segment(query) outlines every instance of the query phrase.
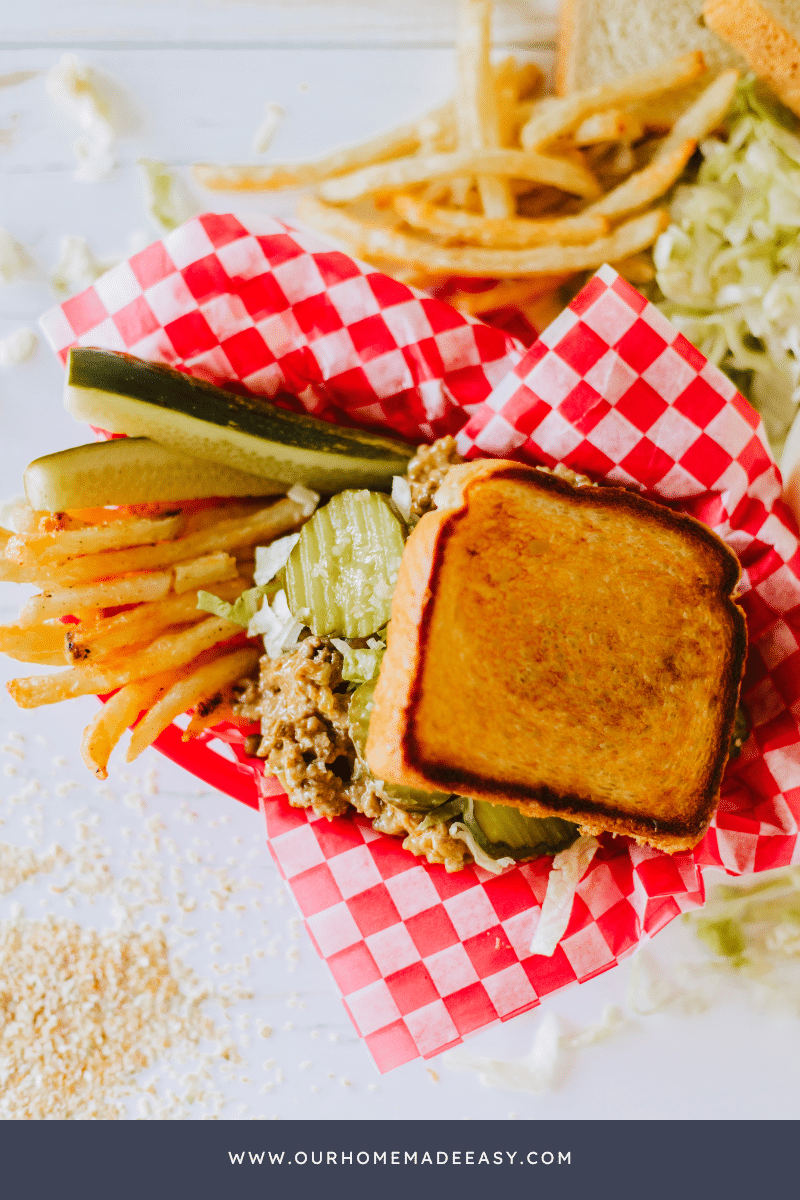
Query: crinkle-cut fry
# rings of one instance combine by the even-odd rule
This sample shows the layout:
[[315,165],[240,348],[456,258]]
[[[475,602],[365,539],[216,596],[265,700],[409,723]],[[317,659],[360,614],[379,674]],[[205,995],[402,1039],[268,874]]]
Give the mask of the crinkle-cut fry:
[[210,584],[228,580],[237,576],[237,564],[235,558],[223,551],[218,551],[184,563],[178,563],[174,568],[173,590],[177,595]]
[[[265,542],[288,532],[303,520],[302,509],[298,504],[285,497],[272,504],[261,508],[248,517],[224,519],[191,535],[155,545],[108,551],[99,554],[82,556],[58,567],[51,576],[61,586],[75,585],[137,571],[162,570],[177,563],[219,551],[228,551],[260,541]],[[41,582],[41,572],[35,581]]]
[[85,614],[90,610],[158,600],[167,595],[172,588],[172,571],[142,572],[117,578],[106,579],[89,585],[59,588],[53,587],[29,598],[20,609],[19,620],[21,625],[32,624],[64,616]]
[[[500,112],[495,88],[496,78],[490,63],[492,6],[490,0],[461,0],[458,26],[457,57],[456,117],[459,150],[481,150],[500,146]],[[514,199],[507,179],[493,175],[478,174],[477,185],[485,215],[492,218],[509,218],[514,212]]]
[[445,137],[455,131],[454,105],[451,101],[413,120],[359,144],[337,150],[316,160],[296,163],[230,166],[221,167],[200,163],[193,168],[195,177],[203,186],[212,190],[258,191],[311,186],[366,166],[415,153],[423,140],[430,140],[432,124],[438,126]]
[[126,656],[120,661],[114,660],[98,665],[79,665],[54,675],[43,675],[11,680],[7,685],[8,691],[20,708],[33,708],[88,694],[103,694],[161,671],[184,666],[201,653],[241,632],[241,627],[215,616],[187,629],[163,635],[146,648]]
[[54,564],[75,556],[172,540],[180,534],[183,523],[182,513],[160,519],[125,519],[106,524],[59,532],[29,535],[17,535],[10,541],[6,550],[6,557],[20,564],[34,567],[37,563]]
[[[149,641],[161,635],[172,626],[197,623],[207,618],[207,614],[197,608],[197,590],[178,595],[171,594],[161,600],[143,604],[99,621],[67,626],[65,640],[67,660],[75,664],[88,661],[98,662],[123,649]],[[240,577],[216,584],[214,592],[221,600],[234,601],[248,586],[247,579]]]
[[632,175],[601,199],[589,207],[588,212],[602,215],[615,219],[644,207],[660,197],[676,182],[699,142],[713,130],[729,110],[739,77],[737,70],[729,70],[721,74],[677,120],[670,134],[664,141],[649,165]]
[[669,63],[634,74],[618,82],[600,86],[538,105],[520,132],[520,143],[527,149],[537,148],[556,138],[573,132],[582,122],[595,113],[608,108],[626,106],[660,93],[676,89],[698,78],[707,69],[701,51],[694,51]]
[[40,665],[62,666],[67,664],[66,639],[67,626],[60,622],[30,626],[15,624],[0,626],[0,652],[15,660]]
[[311,196],[302,198],[298,211],[300,217],[311,225],[348,245],[357,256],[369,259],[374,255],[429,270],[434,273],[499,278],[574,272],[599,266],[607,262],[627,257],[651,245],[670,222],[667,210],[653,210],[622,224],[610,234],[586,245],[570,246],[553,245],[520,250],[445,247],[366,222]]
[[574,132],[572,141],[578,146],[588,146],[607,142],[622,141],[632,142],[637,141],[645,134],[644,125],[633,113],[622,109],[606,109],[585,119]]
[[251,647],[246,647],[202,665],[185,677],[176,682],[147,713],[133,731],[125,760],[130,763],[180,714],[197,705],[204,699],[246,674],[255,667],[259,657],[259,649]]
[[580,214],[572,216],[536,219],[513,217],[494,220],[464,211],[431,204],[402,192],[394,198],[394,210],[412,227],[423,230],[442,240],[495,248],[520,248],[556,242],[560,244],[586,244],[608,233],[609,221],[600,214]]
[[531,303],[546,294],[556,291],[573,276],[565,273],[530,277],[526,279],[511,279],[505,280],[484,291],[476,293],[458,291],[448,297],[448,303],[463,313],[475,316],[504,307],[518,307]]
[[468,175],[495,175],[552,185],[568,193],[590,199],[597,197],[600,191],[598,182],[586,167],[565,158],[524,150],[501,148],[478,150],[459,150],[447,154],[407,157],[368,167],[322,184],[319,191],[324,200],[335,203],[353,201],[377,193],[394,192],[435,179]]
[[179,672],[173,670],[125,685],[106,702],[84,731],[81,746],[81,755],[86,766],[101,780],[107,779],[107,766],[112,752],[126,731],[137,719],[142,712],[151,708],[180,677]]

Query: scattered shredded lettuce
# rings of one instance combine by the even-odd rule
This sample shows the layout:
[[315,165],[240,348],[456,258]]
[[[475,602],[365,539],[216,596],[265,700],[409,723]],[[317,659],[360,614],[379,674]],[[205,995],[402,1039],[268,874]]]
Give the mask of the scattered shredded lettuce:
[[270,102],[266,104],[264,116],[254,135],[253,148],[255,153],[265,153],[269,149],[276,132],[285,115],[285,111],[281,105],[275,102]]
[[88,286],[117,263],[118,259],[102,260],[95,256],[86,238],[79,235],[65,235],[61,237],[59,259],[50,276],[50,283],[56,294],[64,296],[72,295]]
[[773,100],[751,75],[740,84],[725,140],[710,137],[700,147],[703,160],[694,183],[676,188],[671,206],[672,222],[653,249],[657,283],[663,298],[656,303],[678,328],[713,363],[726,372],[762,415],[767,435],[776,454],[780,453],[800,401],[800,142],[797,119]]
[[30,257],[22,246],[6,228],[0,228],[0,283],[9,284],[25,277],[31,273],[34,265]]
[[515,859],[511,857],[493,858],[485,851],[478,841],[472,829],[462,821],[455,821],[449,828],[450,836],[466,844],[476,864],[492,874],[499,874],[508,868],[516,865]]
[[291,487],[287,493],[287,498],[300,506],[302,511],[302,515],[306,518],[310,518],[318,506],[320,499],[320,494],[302,484],[296,483]]
[[412,501],[410,485],[407,479],[403,476],[393,476],[392,483],[391,499],[404,521],[408,524],[410,520]]
[[304,628],[303,624],[295,619],[289,608],[285,590],[281,587],[270,604],[266,598],[248,626],[248,635],[262,634],[266,655],[273,660],[297,644],[300,634]]
[[201,211],[201,205],[191,191],[184,179],[173,171],[162,161],[140,158],[138,162],[142,172],[145,192],[145,202],[147,210],[159,226],[166,231],[173,230]]
[[69,118],[78,125],[81,134],[72,144],[78,164],[72,178],[82,182],[99,182],[114,168],[114,145],[117,133],[112,109],[102,75],[73,54],[64,54],[58,63],[48,73],[46,81],[47,91]]
[[568,926],[574,899],[578,885],[585,874],[599,845],[597,838],[582,836],[565,850],[554,857],[539,921],[530,948],[531,954],[551,957]]
[[528,1055],[517,1062],[509,1062],[470,1054],[459,1050],[446,1053],[443,1057],[444,1064],[455,1071],[475,1071],[484,1086],[537,1094],[554,1089],[560,1082],[564,1065],[563,1049],[565,1042],[565,1032],[561,1021],[555,1013],[549,1011],[544,1013],[538,1023],[531,1050]]
[[[264,598],[268,595],[269,589],[265,587],[256,587],[245,591],[235,602],[228,602],[204,590],[198,591],[197,608],[247,628],[255,617]],[[271,592],[274,596],[276,588]]]
[[23,327],[14,331],[0,341],[0,366],[13,366],[21,363],[32,356],[38,343],[37,335],[31,328]]
[[286,564],[293,548],[297,543],[300,537],[299,532],[277,539],[267,546],[258,546],[255,550],[255,563],[254,582],[259,586],[265,586],[273,581]]
[[381,661],[386,648],[385,643],[370,638],[371,645],[366,648],[353,648],[345,639],[331,638],[332,644],[339,650],[343,657],[342,676],[343,680],[358,684],[363,684],[377,677]]

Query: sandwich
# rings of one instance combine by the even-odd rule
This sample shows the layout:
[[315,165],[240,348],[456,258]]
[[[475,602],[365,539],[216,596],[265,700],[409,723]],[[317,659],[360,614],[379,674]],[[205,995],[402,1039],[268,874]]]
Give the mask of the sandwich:
[[387,645],[374,695],[365,757],[374,775],[395,785],[459,793],[497,805],[514,806],[527,817],[558,817],[576,823],[582,832],[624,834],[670,853],[690,849],[704,835],[714,810],[730,744],[746,647],[745,619],[735,599],[740,570],[735,556],[707,527],[622,488],[583,486],[519,463],[491,459],[452,467],[435,496],[435,510],[422,517],[406,543],[395,589]]

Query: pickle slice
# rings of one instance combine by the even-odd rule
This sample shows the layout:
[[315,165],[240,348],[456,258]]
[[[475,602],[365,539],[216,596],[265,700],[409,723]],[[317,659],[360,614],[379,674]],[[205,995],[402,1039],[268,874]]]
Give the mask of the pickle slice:
[[[366,763],[365,751],[374,691],[378,679],[372,679],[358,687],[352,694],[348,715],[351,736],[359,761],[368,777],[374,778]],[[383,791],[395,806],[406,811],[426,813],[436,809],[451,798],[451,793],[431,792],[382,782]]]
[[575,824],[556,817],[540,818],[529,817],[513,806],[474,800],[472,818],[467,824],[485,851],[492,857],[511,857],[517,859],[527,859],[557,853],[566,848],[577,838],[578,830]]
[[285,567],[287,598],[292,615],[319,636],[334,635],[350,638],[368,637],[388,622],[404,541],[403,527],[383,495],[365,490],[349,490],[336,495],[306,523]]

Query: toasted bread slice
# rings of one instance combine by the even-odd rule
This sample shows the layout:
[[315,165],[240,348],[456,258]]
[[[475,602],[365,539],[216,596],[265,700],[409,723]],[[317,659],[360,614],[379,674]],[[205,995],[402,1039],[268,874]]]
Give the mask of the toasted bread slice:
[[613,831],[672,852],[692,847],[703,835],[713,813],[728,752],[746,647],[745,619],[733,596],[741,572],[735,555],[704,525],[620,488],[578,487],[531,467],[507,461],[487,460],[452,467],[435,499],[439,508],[423,517],[406,544],[394,598],[387,647],[375,693],[366,753],[373,774],[392,783],[454,792],[517,807],[532,816],[555,815],[577,822],[585,832]]
[[756,73],[769,81],[776,93],[796,114],[800,115],[800,13],[796,0],[706,0],[703,12],[706,26],[742,55]]
[[667,130],[717,73],[731,67],[745,71],[746,63],[732,47],[704,25],[702,17],[703,0],[635,0],[562,0],[559,30],[555,88],[560,95],[615,81],[650,67],[655,67],[694,50],[701,50],[709,73],[696,83],[663,95],[634,109],[648,128]]

